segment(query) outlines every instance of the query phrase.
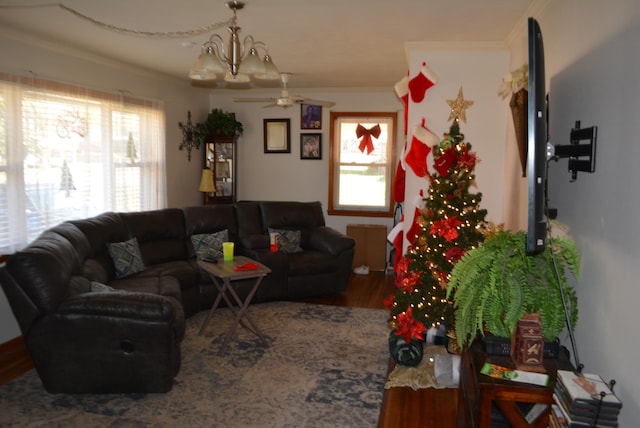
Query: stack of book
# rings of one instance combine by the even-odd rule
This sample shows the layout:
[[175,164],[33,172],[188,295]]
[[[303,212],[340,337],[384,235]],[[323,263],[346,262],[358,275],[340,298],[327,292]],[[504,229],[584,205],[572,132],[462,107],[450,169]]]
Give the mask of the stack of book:
[[580,374],[570,371],[558,370],[554,395],[555,403],[552,407],[552,411],[550,419],[550,426],[560,428],[571,427],[591,427],[614,428],[618,427],[618,417],[622,404],[609,387],[598,374]]

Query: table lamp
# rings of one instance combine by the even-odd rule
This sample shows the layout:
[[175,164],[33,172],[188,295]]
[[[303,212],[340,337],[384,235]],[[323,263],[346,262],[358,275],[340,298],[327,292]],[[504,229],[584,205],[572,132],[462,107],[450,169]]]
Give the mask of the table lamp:
[[209,197],[210,193],[214,192],[215,190],[213,178],[213,173],[211,169],[206,168],[202,170],[201,180],[199,186],[198,191],[204,192],[205,200],[205,206],[209,201]]

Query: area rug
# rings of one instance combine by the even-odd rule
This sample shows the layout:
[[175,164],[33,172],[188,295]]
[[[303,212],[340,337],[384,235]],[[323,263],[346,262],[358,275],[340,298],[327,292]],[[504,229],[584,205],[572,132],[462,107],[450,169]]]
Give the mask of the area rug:
[[384,310],[341,307],[288,302],[274,302],[252,305],[249,312],[269,341],[268,348],[246,329],[241,327],[219,356],[219,347],[232,320],[228,309],[218,309],[202,337],[196,334],[207,312],[202,312],[187,320],[187,330],[182,346],[182,366],[172,390],[165,394],[129,394],[83,395],[49,394],[43,388],[34,370],[16,380],[0,387],[0,427],[178,427],[372,427],[377,425],[389,358],[386,323],[389,313]]

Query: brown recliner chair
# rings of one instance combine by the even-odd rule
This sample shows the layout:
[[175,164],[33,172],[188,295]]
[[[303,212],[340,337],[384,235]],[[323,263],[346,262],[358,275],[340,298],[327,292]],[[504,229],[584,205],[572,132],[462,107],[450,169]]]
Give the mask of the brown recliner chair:
[[[65,223],[46,232],[26,248],[10,257],[4,267],[0,267],[0,281],[23,335],[26,346],[46,390],[52,393],[133,393],[168,392],[180,367],[180,345],[185,329],[183,307],[174,297],[123,291],[92,292],[89,280],[82,275],[85,260],[90,258],[91,247],[85,235],[73,224]],[[179,286],[173,277],[155,279],[166,282],[165,288],[175,288],[179,296]],[[96,220],[115,223],[120,220],[115,216],[106,215]]]

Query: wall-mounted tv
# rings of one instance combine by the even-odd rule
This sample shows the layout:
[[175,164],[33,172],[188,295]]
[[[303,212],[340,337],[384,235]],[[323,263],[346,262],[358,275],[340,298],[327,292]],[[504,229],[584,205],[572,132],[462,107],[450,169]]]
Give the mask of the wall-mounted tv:
[[545,75],[544,52],[542,34],[538,22],[533,18],[528,18],[528,136],[527,159],[528,194],[528,214],[526,252],[530,254],[538,253],[545,248],[547,237],[546,183],[547,177],[547,108],[545,88]]

